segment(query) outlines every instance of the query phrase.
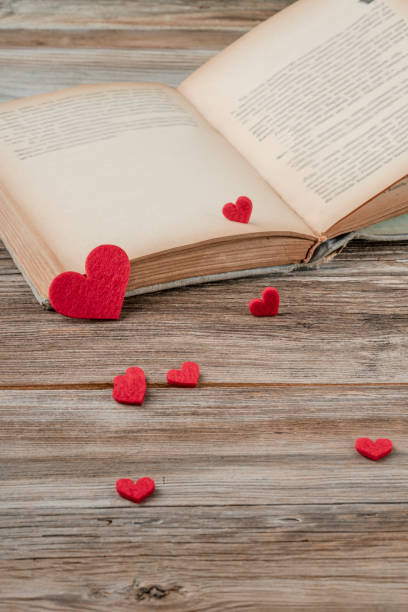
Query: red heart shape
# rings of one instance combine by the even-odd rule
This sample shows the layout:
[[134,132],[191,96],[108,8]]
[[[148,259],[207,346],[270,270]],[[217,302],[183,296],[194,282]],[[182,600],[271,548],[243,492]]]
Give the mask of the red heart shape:
[[119,495],[126,499],[136,503],[139,503],[152,494],[155,489],[155,483],[150,477],[143,477],[134,482],[130,479],[118,479],[116,483],[116,489]]
[[146,393],[146,383],[144,371],[138,367],[131,367],[126,370],[126,375],[119,375],[114,378],[114,387],[112,393],[113,398],[119,403],[128,404],[142,404]]
[[130,263],[127,254],[119,247],[112,245],[101,245],[91,251],[86,260],[86,275],[70,271],[59,274],[52,282],[49,289],[49,300],[54,309],[61,314],[73,318],[96,319],[118,319],[121,311],[130,272]]
[[263,316],[275,316],[278,314],[279,306],[279,293],[274,287],[268,287],[263,290],[262,299],[253,299],[249,304],[249,309],[252,315],[260,317]]
[[181,370],[174,369],[167,372],[167,380],[170,385],[181,387],[195,387],[197,384],[199,376],[199,366],[194,362],[184,362],[182,365]]
[[358,452],[365,457],[375,461],[384,457],[391,452],[393,446],[392,441],[388,439],[382,438],[378,439],[374,442],[368,438],[358,438],[355,443],[355,447]]
[[222,210],[223,214],[228,220],[243,223],[248,223],[250,219],[253,207],[252,202],[247,196],[241,196],[237,199],[235,204],[231,203],[225,204]]

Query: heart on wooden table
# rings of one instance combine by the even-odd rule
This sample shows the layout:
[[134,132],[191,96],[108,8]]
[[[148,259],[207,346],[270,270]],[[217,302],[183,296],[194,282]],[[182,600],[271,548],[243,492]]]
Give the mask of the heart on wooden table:
[[130,272],[130,262],[126,252],[116,245],[101,245],[92,250],[87,257],[85,267],[86,275],[71,271],[60,273],[52,282],[49,289],[49,300],[54,309],[62,315],[73,318],[90,319],[118,319],[121,311]]
[[180,370],[174,369],[167,371],[167,382],[171,385],[181,387],[195,387],[197,384],[199,376],[199,366],[194,362],[184,362]]
[[237,199],[235,204],[230,202],[230,203],[225,204],[222,210],[223,214],[228,220],[236,222],[243,223],[247,224],[250,219],[253,207],[252,202],[247,196],[241,196]]
[[365,457],[374,461],[378,460],[384,457],[390,453],[393,447],[391,440],[384,438],[377,439],[374,443],[370,438],[358,438],[355,443],[355,447],[358,452]]
[[155,489],[155,483],[150,477],[142,477],[135,482],[130,479],[121,478],[117,480],[116,485],[117,493],[122,497],[136,503],[139,503],[145,499],[153,493]]
[[112,393],[113,398],[119,403],[135,405],[142,405],[146,391],[146,383],[144,370],[138,367],[131,367],[126,370],[125,375],[119,375],[114,378],[114,385]]
[[279,293],[275,288],[271,287],[266,287],[263,291],[261,300],[260,298],[253,299],[249,304],[249,309],[252,315],[259,317],[270,316],[277,316],[279,309]]

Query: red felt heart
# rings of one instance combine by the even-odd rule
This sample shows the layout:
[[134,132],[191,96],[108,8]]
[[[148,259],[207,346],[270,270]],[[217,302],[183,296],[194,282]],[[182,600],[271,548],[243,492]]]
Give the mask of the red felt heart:
[[257,298],[252,300],[249,304],[249,309],[252,315],[260,317],[263,316],[275,316],[278,314],[279,306],[279,293],[274,287],[268,287],[263,290],[262,299]]
[[118,479],[116,483],[116,489],[119,495],[135,503],[139,503],[152,494],[155,489],[155,483],[150,477],[143,477],[134,482],[130,479]]
[[181,370],[174,369],[167,372],[167,380],[170,385],[181,387],[195,387],[197,384],[199,376],[199,366],[194,362],[184,362],[182,365]]
[[355,443],[355,447],[358,452],[362,455],[370,459],[375,461],[384,457],[391,452],[393,446],[392,441],[388,439],[382,438],[378,439],[374,442],[368,438],[358,438]]
[[126,375],[119,375],[114,378],[114,387],[112,393],[113,398],[119,403],[128,404],[142,404],[146,393],[146,383],[144,371],[138,367],[131,367],[126,370]]
[[98,319],[118,319],[121,311],[130,272],[130,263],[127,254],[120,248],[113,245],[101,245],[90,252],[86,260],[86,275],[70,271],[59,274],[52,282],[49,289],[49,300],[54,309],[61,314],[73,318]]
[[235,203],[229,203],[225,204],[222,210],[223,214],[228,220],[243,223],[248,223],[250,219],[253,207],[252,202],[248,197],[244,196],[239,196]]

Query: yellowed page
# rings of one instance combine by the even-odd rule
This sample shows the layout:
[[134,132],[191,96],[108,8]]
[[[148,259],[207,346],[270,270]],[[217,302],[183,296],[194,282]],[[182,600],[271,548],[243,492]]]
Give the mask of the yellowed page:
[[[87,86],[4,104],[0,108],[0,181],[29,223],[66,269],[82,270],[87,253],[98,244],[114,243],[125,249],[131,259],[172,248],[220,237],[268,231],[284,234],[311,234],[310,228],[276,196],[271,188],[230,144],[206,123],[193,107],[174,89],[154,84],[113,84],[97,86]],[[240,195],[248,195],[254,201],[254,213],[250,225],[229,222],[221,214],[223,203],[236,199]]]
[[249,161],[273,187],[317,232],[322,233],[338,220],[405,175],[408,168],[408,0],[300,0],[250,32],[186,79],[179,89],[200,111]]

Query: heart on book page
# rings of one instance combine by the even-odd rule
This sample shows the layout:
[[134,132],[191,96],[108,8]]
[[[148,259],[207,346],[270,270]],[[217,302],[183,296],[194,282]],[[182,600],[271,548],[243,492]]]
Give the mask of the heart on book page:
[[139,503],[152,494],[155,489],[155,483],[150,477],[143,477],[134,482],[130,479],[118,479],[116,483],[116,489],[119,495],[126,499],[136,503]]
[[49,290],[49,300],[54,309],[62,315],[73,318],[96,319],[118,319],[121,311],[130,272],[130,262],[126,252],[116,245],[101,245],[92,250],[87,257],[85,267],[86,275],[71,271],[60,274],[52,281]]
[[251,300],[249,304],[249,309],[252,315],[260,317],[263,316],[277,316],[279,309],[279,293],[274,287],[268,287],[263,290],[262,299],[259,298]]
[[382,438],[378,439],[374,442],[368,438],[358,438],[355,443],[355,447],[358,452],[362,455],[367,458],[375,461],[384,457],[390,453],[392,449],[393,445],[391,440]]
[[199,366],[194,362],[184,362],[180,370],[175,369],[167,371],[167,382],[171,385],[181,387],[195,387],[197,384],[199,376]]
[[144,370],[138,367],[131,367],[126,370],[126,374],[117,376],[114,379],[114,387],[112,393],[113,398],[119,403],[128,404],[135,404],[142,405],[146,391],[146,383]]
[[248,223],[250,219],[253,207],[252,202],[248,197],[244,196],[239,196],[235,203],[229,203],[225,204],[222,210],[223,214],[228,220],[243,223]]

